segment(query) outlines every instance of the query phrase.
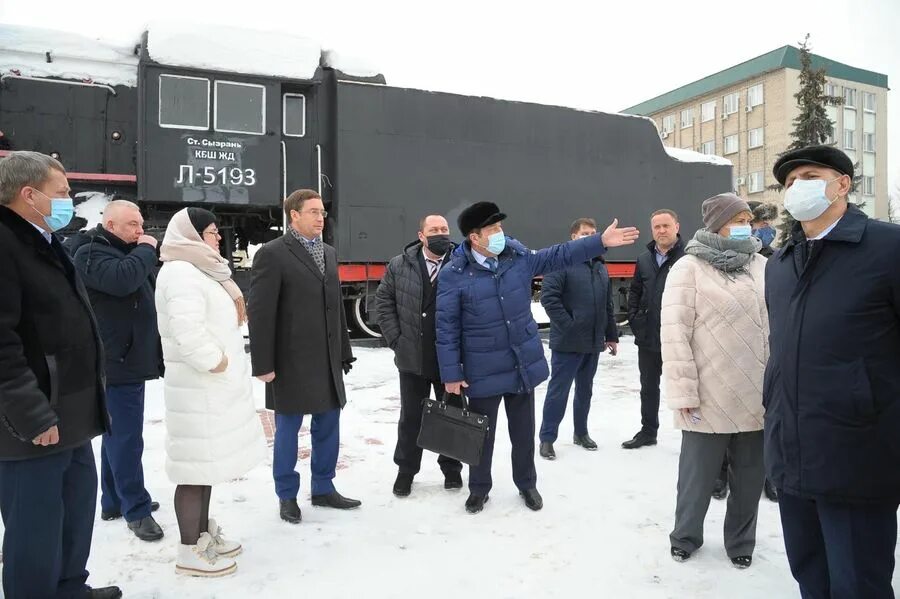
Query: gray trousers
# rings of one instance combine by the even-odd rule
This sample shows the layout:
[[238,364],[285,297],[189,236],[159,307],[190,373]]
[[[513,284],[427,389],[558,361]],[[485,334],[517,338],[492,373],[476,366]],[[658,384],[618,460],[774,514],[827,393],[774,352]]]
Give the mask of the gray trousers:
[[675,526],[670,536],[671,546],[692,553],[703,545],[704,522],[711,499],[711,493],[727,451],[728,455],[728,482],[730,487],[724,524],[724,543],[728,557],[752,556],[755,544],[758,508],[765,477],[763,458],[763,431],[728,434],[709,434],[683,431],[682,445],[680,454]]

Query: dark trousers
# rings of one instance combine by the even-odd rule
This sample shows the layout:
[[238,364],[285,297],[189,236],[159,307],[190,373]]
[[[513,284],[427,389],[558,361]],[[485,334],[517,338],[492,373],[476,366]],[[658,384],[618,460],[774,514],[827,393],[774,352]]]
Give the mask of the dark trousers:
[[854,505],[804,499],[784,493],[779,493],[779,506],[788,560],[793,575],[799,584],[802,599],[893,599],[892,578],[895,562],[894,552],[897,540],[897,503],[886,505]]
[[87,589],[86,582],[88,575],[86,566],[90,552],[96,505],[97,473],[91,443],[87,442],[81,446],[43,457],[11,461],[0,461],[0,508],[5,528],[3,544],[3,590],[5,599],[33,599],[83,597]]
[[660,380],[662,372],[662,357],[660,352],[639,348],[638,353],[641,389],[640,393],[641,405],[641,431],[656,438],[659,426]]
[[[423,400],[428,398],[433,388],[435,399],[441,399],[443,395],[443,385],[437,381],[432,381],[414,374],[399,372],[401,406],[398,427],[398,436],[394,456],[394,461],[397,465],[401,474],[415,475],[420,471],[423,449],[416,444],[421,424],[423,408]],[[462,469],[461,463],[457,460],[440,454],[437,460],[443,474],[460,473]]]
[[[333,483],[339,451],[340,439],[339,433],[340,409],[334,409],[329,411],[312,415],[310,428],[311,442],[311,495],[327,495],[335,490]],[[277,496],[283,500],[296,498],[300,488],[300,476],[295,470],[298,457],[298,435],[304,419],[303,414],[283,414],[275,413],[276,429],[274,439],[273,473]]]
[[121,512],[127,522],[138,521],[150,515],[151,498],[144,485],[144,476],[142,467],[144,406],[144,383],[120,385],[108,385],[106,389],[108,410],[113,425],[112,432],[103,434],[101,456],[101,507],[104,512]]
[[509,394],[484,398],[470,398],[469,407],[471,412],[488,416],[490,427],[486,438],[481,462],[476,466],[469,466],[469,489],[472,494],[486,496],[492,487],[492,477],[491,472],[493,451],[497,427],[497,418],[501,399],[505,405],[509,434],[512,445],[511,457],[514,483],[522,492],[536,487],[536,473],[534,461],[534,445],[535,425],[534,392],[520,394]]
[[543,417],[539,435],[541,442],[555,442],[558,436],[558,429],[566,410],[569,392],[574,381],[575,391],[573,404],[574,434],[578,436],[587,435],[587,421],[591,403],[593,381],[598,365],[599,353],[576,353],[553,351],[551,359],[551,375],[543,408]]

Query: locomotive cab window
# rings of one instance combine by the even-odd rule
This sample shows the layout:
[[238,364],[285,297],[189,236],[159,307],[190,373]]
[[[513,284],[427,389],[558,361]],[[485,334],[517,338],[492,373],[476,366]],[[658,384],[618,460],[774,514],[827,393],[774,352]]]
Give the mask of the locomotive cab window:
[[185,129],[208,130],[209,126],[209,105],[210,83],[208,79],[203,78],[161,74],[159,78],[159,126],[165,128],[180,128]]
[[262,85],[223,81],[215,81],[214,130],[221,132],[261,135],[265,133],[265,89]]
[[285,136],[301,137],[305,136],[305,117],[306,107],[305,96],[301,94],[284,94],[283,99],[283,132]]

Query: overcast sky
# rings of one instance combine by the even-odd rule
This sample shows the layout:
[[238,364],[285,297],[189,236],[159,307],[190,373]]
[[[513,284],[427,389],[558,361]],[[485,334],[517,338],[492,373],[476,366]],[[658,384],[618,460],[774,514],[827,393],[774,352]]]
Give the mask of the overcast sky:
[[[630,0],[611,6],[595,1],[558,0],[551,2],[456,0],[452,2],[319,0],[315,2],[283,0],[220,0],[216,2],[156,0],[151,4],[101,0],[59,1],[0,0],[0,22],[37,25],[123,41],[135,39],[150,20],[162,19],[196,23],[198,28],[213,28],[218,24],[291,32],[320,40],[323,45],[363,57],[380,68],[389,84],[570,106],[615,112],[786,44],[797,44],[809,31],[814,52],[846,64],[887,74],[892,87],[900,86],[900,42],[896,32],[900,18],[900,0],[819,0],[811,3],[786,0],[749,0],[741,2]],[[900,93],[889,93],[889,168],[895,185],[900,184]]]

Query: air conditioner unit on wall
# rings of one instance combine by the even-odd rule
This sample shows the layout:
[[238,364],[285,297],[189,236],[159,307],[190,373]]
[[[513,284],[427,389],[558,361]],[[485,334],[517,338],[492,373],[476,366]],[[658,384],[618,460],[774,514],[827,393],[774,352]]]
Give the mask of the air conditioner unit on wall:
[[753,111],[753,106],[747,106],[746,108],[746,112],[749,113]]
[[721,119],[723,121],[727,119],[729,115],[729,113],[725,113],[723,112]]
[[745,178],[743,177],[737,177],[735,180],[735,182],[737,186],[741,186],[745,184]]
[[664,139],[668,138],[670,133],[671,132],[665,131],[664,130],[661,134],[661,138]]

